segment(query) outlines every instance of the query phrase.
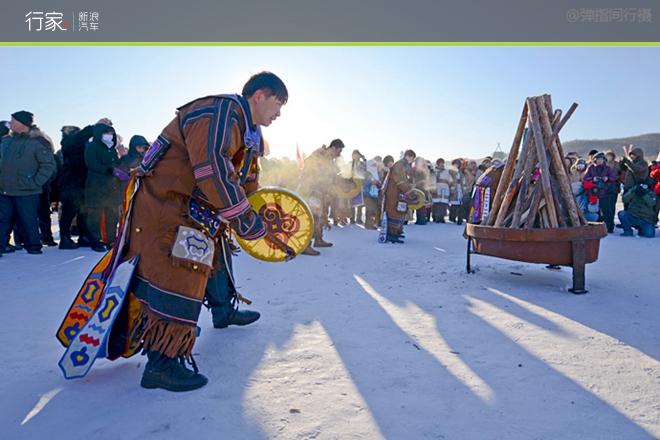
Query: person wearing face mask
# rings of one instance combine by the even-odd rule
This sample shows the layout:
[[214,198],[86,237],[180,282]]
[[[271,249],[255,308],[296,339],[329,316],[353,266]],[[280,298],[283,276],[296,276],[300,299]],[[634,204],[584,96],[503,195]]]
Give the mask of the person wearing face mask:
[[587,163],[585,159],[579,158],[573,166],[572,166],[569,177],[571,182],[582,182],[587,168]]
[[[127,175],[119,167],[119,156],[116,149],[117,137],[114,129],[110,124],[98,123],[94,127],[92,140],[84,151],[85,163],[88,169],[85,187],[85,200],[88,211],[88,226],[92,241],[92,250],[99,252],[104,252],[111,247],[115,240],[119,218],[119,206],[122,202],[124,185],[121,179]],[[101,220],[105,215],[105,231],[106,243],[104,244],[102,239]]]

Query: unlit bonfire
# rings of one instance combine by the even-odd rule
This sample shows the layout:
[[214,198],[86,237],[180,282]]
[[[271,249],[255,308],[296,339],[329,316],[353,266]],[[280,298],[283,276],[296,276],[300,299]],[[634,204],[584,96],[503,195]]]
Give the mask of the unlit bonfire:
[[608,234],[604,223],[589,223],[580,210],[572,190],[570,181],[563,163],[563,153],[558,134],[578,106],[575,102],[562,119],[562,110],[553,110],[550,94],[536,97],[530,97],[526,100],[510,152],[497,186],[488,215],[482,220],[480,225],[468,224],[466,231],[468,238],[468,272],[470,272],[470,253],[489,255],[519,261],[548,264],[554,266],[573,266],[573,285],[570,291],[574,293],[586,293],[585,286],[584,265],[597,260],[600,239]]

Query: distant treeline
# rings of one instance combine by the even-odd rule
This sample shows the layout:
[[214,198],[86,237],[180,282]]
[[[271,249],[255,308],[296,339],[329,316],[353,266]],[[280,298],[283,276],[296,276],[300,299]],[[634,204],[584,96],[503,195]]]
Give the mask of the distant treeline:
[[594,140],[573,140],[562,143],[564,153],[573,151],[578,153],[582,157],[586,157],[591,150],[605,151],[611,149],[616,154],[617,158],[623,155],[622,145],[628,146],[632,144],[637,148],[641,148],[644,152],[646,161],[656,160],[660,151],[660,133],[652,133],[642,135],[616,139]]

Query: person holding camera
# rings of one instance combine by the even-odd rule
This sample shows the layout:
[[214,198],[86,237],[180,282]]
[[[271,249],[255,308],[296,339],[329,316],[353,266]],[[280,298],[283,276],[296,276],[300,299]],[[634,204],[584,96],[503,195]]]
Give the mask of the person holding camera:
[[638,236],[646,237],[650,238],[655,236],[655,231],[656,215],[654,209],[657,202],[656,194],[652,191],[648,183],[645,179],[641,179],[630,189],[623,194],[623,201],[628,205],[625,210],[618,212],[618,217],[624,230],[621,236],[633,236],[632,228],[638,229]]
[[611,207],[610,198],[616,196],[615,188],[616,176],[612,168],[606,164],[605,154],[601,152],[594,155],[594,161],[589,167],[586,172],[583,180],[594,185],[589,191],[594,195],[598,196],[600,212],[599,221],[605,221],[608,233],[613,233],[614,225],[614,212]]
[[648,179],[649,175],[648,163],[644,159],[644,154],[642,148],[633,148],[632,143],[627,150],[625,146],[623,148],[624,154],[619,161],[622,172],[626,172],[626,175],[623,189],[625,194],[630,189],[640,180],[644,180]]

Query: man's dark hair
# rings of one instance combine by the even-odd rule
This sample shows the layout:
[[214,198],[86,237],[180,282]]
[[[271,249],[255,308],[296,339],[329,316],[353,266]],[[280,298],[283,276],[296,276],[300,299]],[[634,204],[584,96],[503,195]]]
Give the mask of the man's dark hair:
[[342,141],[339,139],[334,139],[330,144],[328,148],[334,147],[339,149],[343,149],[345,147],[343,141]]
[[404,154],[404,158],[405,156],[412,157],[414,159],[416,158],[416,154],[413,150],[409,149],[410,150],[406,150]]
[[285,105],[288,99],[288,91],[282,80],[274,74],[267,71],[263,71],[251,76],[244,86],[241,94],[246,98],[250,98],[256,91],[261,90],[268,97],[275,95],[275,97]]

